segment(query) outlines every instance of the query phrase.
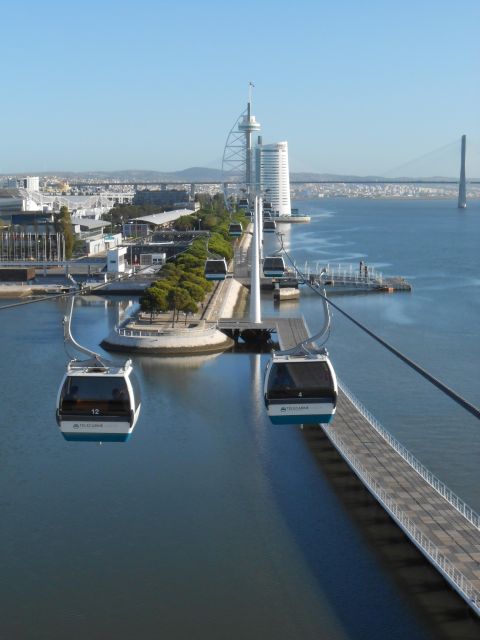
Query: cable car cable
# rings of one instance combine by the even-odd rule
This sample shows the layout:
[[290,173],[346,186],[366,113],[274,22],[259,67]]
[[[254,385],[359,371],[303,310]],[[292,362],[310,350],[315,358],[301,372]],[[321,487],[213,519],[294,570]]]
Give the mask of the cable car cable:
[[302,273],[297,268],[289,255],[283,247],[283,239],[282,242],[282,247],[285,254],[293,266],[296,272],[308,286],[328,304],[334,308],[354,324],[366,333],[394,355],[419,374],[476,418],[480,420],[480,409],[461,396],[454,390],[439,380],[423,368],[386,341],[372,331],[330,300],[308,281]]
[[[67,298],[70,296],[74,296],[81,292],[77,290],[72,292],[66,292],[58,294],[53,294],[24,301],[0,306],[0,310],[8,309],[30,304],[63,298]],[[89,287],[89,292],[95,291],[107,286],[108,282],[103,283],[99,283],[96,287]],[[117,280],[122,280],[130,276],[128,274],[121,277],[118,277]]]

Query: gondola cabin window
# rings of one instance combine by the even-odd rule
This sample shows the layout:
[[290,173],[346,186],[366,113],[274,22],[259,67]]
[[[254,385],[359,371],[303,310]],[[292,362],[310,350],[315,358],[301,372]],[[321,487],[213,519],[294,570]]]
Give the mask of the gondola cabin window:
[[127,417],[130,413],[130,402],[128,389],[125,379],[121,377],[79,376],[69,376],[66,380],[62,391],[60,403],[62,415],[91,416],[118,416],[123,415]]
[[303,362],[279,363],[272,364],[272,370],[269,377],[267,393],[269,398],[274,399],[278,399],[292,397],[315,398],[328,397],[335,397],[333,382],[330,369],[326,361],[312,361],[307,363]]

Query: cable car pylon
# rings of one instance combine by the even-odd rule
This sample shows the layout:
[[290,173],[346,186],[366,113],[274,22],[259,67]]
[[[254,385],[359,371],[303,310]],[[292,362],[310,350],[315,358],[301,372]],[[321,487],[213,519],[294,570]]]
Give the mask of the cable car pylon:
[[261,197],[256,195],[254,201],[254,218],[251,263],[251,269],[250,310],[250,322],[254,324],[259,324],[262,322],[261,311],[260,286],[260,266],[261,244],[261,237],[260,235],[262,211]]

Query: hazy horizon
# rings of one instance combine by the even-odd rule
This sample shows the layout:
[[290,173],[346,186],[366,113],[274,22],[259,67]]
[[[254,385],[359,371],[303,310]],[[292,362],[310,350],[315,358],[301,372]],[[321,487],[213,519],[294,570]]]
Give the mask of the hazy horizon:
[[[83,171],[57,169],[45,172],[31,171],[22,171],[6,173],[0,172],[0,176],[7,178],[7,177],[18,178],[29,176],[49,177],[70,175],[74,176],[91,175],[104,175],[106,179],[119,174],[149,174],[149,173],[175,176],[184,173],[196,170],[200,173],[202,171],[213,171],[221,173],[221,168],[215,167],[197,166],[199,167],[187,167],[183,169],[172,170],[140,169],[130,169],[82,170]],[[458,181],[459,177],[455,176],[430,175],[420,177],[406,174],[393,177],[389,177],[378,175],[343,174],[341,173],[304,171],[290,171],[290,176],[299,176],[308,175],[321,177],[326,176],[334,178],[339,178],[367,180],[385,179],[386,180],[429,180],[436,181],[440,180],[453,181]],[[480,177],[471,176],[467,176],[467,182],[480,180]],[[191,177],[185,175],[185,182],[190,181]],[[202,182],[197,176],[194,181]],[[177,180],[173,176],[172,180]],[[221,180],[220,175],[218,180]]]

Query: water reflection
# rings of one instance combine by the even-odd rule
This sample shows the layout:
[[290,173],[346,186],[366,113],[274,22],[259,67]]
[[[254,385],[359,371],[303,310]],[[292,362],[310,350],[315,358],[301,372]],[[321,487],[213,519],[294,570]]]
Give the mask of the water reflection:
[[[231,354],[165,362],[163,358],[134,357],[143,394],[142,411],[134,436],[127,447],[67,446],[51,423],[55,392],[65,368],[61,329],[63,305],[54,301],[3,312],[0,369],[4,394],[0,480],[3,494],[0,502],[2,561],[0,636],[7,638],[39,638],[79,640],[98,637],[125,640],[132,638],[274,638],[278,640],[427,640],[480,638],[478,623],[459,599],[448,590],[372,500],[316,429],[311,440],[297,429],[270,429],[262,401],[263,356]],[[396,365],[376,354],[371,344],[360,339],[336,315],[330,349],[341,373],[385,424],[454,479],[478,501],[480,433],[476,424],[465,425]],[[395,325],[380,317],[378,297],[345,298],[346,308],[403,345],[456,377],[472,395],[478,394],[479,329],[463,311],[461,328],[450,322],[450,341],[438,341],[438,327],[430,321],[446,303],[441,295],[424,315],[420,341],[410,326]],[[96,347],[116,321],[116,305],[79,307],[76,322],[80,343]],[[385,229],[379,239],[358,238],[359,251],[390,256],[395,272],[418,273],[418,246],[388,247],[396,233]],[[305,313],[313,328],[319,325],[320,301],[305,295],[295,313]],[[321,223],[359,223],[359,215],[346,212]],[[274,309],[270,296],[263,298],[266,315],[293,313]],[[437,218],[428,221],[419,238],[436,232]],[[452,307],[455,316],[467,299],[461,298]],[[383,209],[376,222],[379,229],[386,214]],[[370,201],[361,215],[369,215]]]
[[154,374],[160,370],[171,368],[175,370],[182,370],[180,369],[191,370],[200,369],[206,364],[218,358],[222,354],[218,353],[211,354],[188,356],[169,357],[159,356],[136,356],[135,361],[138,364],[145,374]]

